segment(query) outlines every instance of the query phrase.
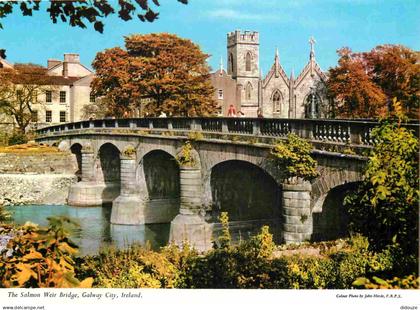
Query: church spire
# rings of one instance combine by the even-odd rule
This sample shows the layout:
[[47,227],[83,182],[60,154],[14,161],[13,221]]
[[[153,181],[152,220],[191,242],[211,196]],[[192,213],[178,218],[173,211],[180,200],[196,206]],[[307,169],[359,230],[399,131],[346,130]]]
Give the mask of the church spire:
[[316,42],[313,36],[311,36],[309,40],[309,43],[311,47],[310,54],[310,60],[314,60],[315,59],[315,55],[314,46]]
[[278,77],[279,76],[279,72],[278,74],[280,68],[279,57],[279,52],[277,47],[276,46],[275,56],[275,60],[274,58],[275,62],[274,64],[275,68],[275,77]]
[[220,60],[220,72],[223,72],[224,68],[223,63],[223,58],[221,55]]

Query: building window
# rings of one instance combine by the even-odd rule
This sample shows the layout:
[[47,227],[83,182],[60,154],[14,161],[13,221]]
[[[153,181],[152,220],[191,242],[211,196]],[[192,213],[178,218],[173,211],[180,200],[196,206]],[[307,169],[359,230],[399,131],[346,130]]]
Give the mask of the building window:
[[47,91],[45,92],[46,98],[46,100],[45,101],[49,103],[53,102],[52,101],[52,91]]
[[281,113],[281,104],[282,98],[281,94],[279,90],[276,90],[273,95],[272,97],[273,105],[273,112],[276,113]]
[[66,122],[66,111],[60,111],[60,122]]
[[224,90],[220,89],[218,91],[218,99],[221,100],[223,99],[223,91]]
[[249,51],[246,55],[246,71],[251,71],[251,54]]
[[31,122],[36,122],[34,123],[38,122],[38,111],[32,111],[31,114]]
[[233,54],[231,52],[229,55],[228,65],[229,67],[229,71],[232,75],[233,74],[234,68]]
[[90,97],[89,101],[92,103],[94,103],[96,101],[96,97],[94,93],[92,92],[90,92]]
[[46,122],[50,123],[51,121],[52,123],[52,111],[46,111]]
[[252,95],[252,86],[250,82],[248,82],[248,83],[245,90],[245,99],[247,100],[251,100],[252,96],[251,93]]
[[66,101],[66,91],[60,91],[60,103],[65,103]]

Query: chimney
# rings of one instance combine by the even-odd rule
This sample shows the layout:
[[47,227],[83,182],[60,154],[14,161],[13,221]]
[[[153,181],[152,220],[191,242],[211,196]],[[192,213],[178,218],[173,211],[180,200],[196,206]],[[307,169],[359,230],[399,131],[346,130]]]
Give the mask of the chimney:
[[48,70],[49,69],[61,63],[61,61],[60,60],[52,59],[48,59],[47,66]]
[[68,76],[68,70],[69,72],[68,67],[68,62],[64,61],[63,64],[63,77],[67,78]]
[[65,53],[64,56],[64,62],[73,63],[80,63],[80,58],[79,54],[73,53]]

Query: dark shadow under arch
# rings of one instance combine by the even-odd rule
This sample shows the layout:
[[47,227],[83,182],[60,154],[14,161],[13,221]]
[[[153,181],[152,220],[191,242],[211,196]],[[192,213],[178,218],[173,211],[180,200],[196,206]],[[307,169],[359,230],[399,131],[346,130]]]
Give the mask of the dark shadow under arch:
[[313,213],[313,234],[312,239],[315,241],[322,241],[333,240],[348,236],[348,221],[349,223],[348,213],[344,205],[344,200],[347,195],[354,192],[360,182],[352,182],[346,184],[337,186],[331,189],[326,196],[322,206],[322,213]]
[[166,152],[161,150],[155,150],[146,154],[143,158],[143,167],[147,189],[149,195],[149,199],[176,199],[180,197],[180,186],[179,167],[174,157]]
[[78,143],[76,143],[72,145],[70,149],[71,153],[75,155],[76,157],[78,170],[75,173],[79,182],[81,180],[82,172],[82,155],[81,151],[82,149],[82,145]]
[[280,218],[281,214],[281,189],[273,178],[261,168],[248,162],[237,160],[230,160],[218,164],[213,167],[211,171],[211,178],[210,183],[213,203],[212,214],[213,221],[216,221],[220,212],[228,212],[230,221],[243,221]]
[[110,143],[104,143],[100,148],[98,152],[99,163],[101,172],[103,177],[103,181],[106,183],[113,183],[120,182],[120,152],[118,148],[114,145]]

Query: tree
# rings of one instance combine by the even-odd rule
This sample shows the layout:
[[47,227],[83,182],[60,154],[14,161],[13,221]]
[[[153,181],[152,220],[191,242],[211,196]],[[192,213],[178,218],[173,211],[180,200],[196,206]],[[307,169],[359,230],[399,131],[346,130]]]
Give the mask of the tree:
[[0,111],[8,116],[13,117],[17,124],[21,133],[24,133],[32,118],[33,106],[42,103],[39,95],[47,90],[51,90],[55,87],[52,85],[52,81],[50,77],[46,75],[46,69],[37,65],[29,64],[16,64],[13,69],[0,69]]
[[396,98],[402,105],[404,110],[408,117],[414,118],[418,118],[418,113],[420,98],[420,54],[413,51],[401,45],[383,45],[375,47],[372,51],[363,54],[369,73],[376,85],[380,87],[386,95],[388,99],[388,107],[392,109],[391,98]]
[[92,66],[96,71],[97,75],[92,84],[95,95],[108,97],[110,103],[110,109],[115,115],[119,115],[123,111],[129,110],[134,106],[140,107],[142,114],[158,116],[162,111],[169,115],[180,116],[190,116],[209,115],[216,112],[216,102],[211,98],[214,91],[209,79],[209,67],[206,62],[209,55],[202,53],[199,47],[190,40],[180,38],[175,35],[164,33],[160,34],[134,35],[125,38],[126,51],[120,48],[109,49],[97,54]]
[[[131,20],[137,11],[142,12],[136,15],[143,22],[152,22],[157,19],[159,14],[155,10],[149,3],[153,2],[154,6],[159,6],[158,0],[134,0],[119,0],[117,5],[110,4],[108,0],[89,0],[67,1],[50,0],[50,3],[46,10],[48,12],[53,23],[57,23],[57,21],[68,22],[70,26],[75,27],[86,28],[86,23],[91,23],[96,31],[102,33],[104,28],[102,20],[117,12],[119,18],[125,21]],[[12,13],[14,8],[18,7],[24,16],[32,16],[34,11],[39,11],[41,1],[33,0],[25,1],[0,1],[0,19]],[[176,0],[186,5],[189,0]],[[3,29],[2,25],[0,22],[0,29]]]
[[405,113],[412,118],[417,118],[420,98],[420,61],[419,54],[401,45],[381,45],[368,52],[360,53],[354,53],[348,48],[339,49],[338,53],[340,57],[338,66],[329,70],[329,79],[327,85],[330,95],[336,99],[338,116],[345,117],[374,117],[383,116],[388,112],[393,112],[391,103],[394,97],[401,102]]
[[[418,252],[419,184],[418,157],[419,145],[418,140],[412,132],[400,126],[401,120],[397,122],[383,121],[382,125],[371,133],[374,139],[374,148],[371,153],[364,175],[364,179],[355,193],[346,198],[346,202],[349,211],[351,226],[351,230],[362,233],[369,239],[371,246],[378,250],[382,249],[389,245],[397,243],[404,253],[417,256]],[[396,110],[400,110],[397,103]]]
[[384,115],[386,111],[386,98],[383,92],[371,79],[366,72],[362,59],[353,53],[347,48],[343,48],[338,51],[340,58],[338,62],[338,66],[329,70],[329,77],[327,86],[330,96],[338,101],[338,104],[334,110],[337,116],[348,118],[356,117],[365,118],[371,118],[380,115]]

